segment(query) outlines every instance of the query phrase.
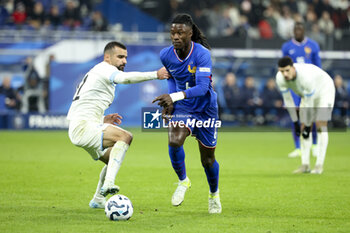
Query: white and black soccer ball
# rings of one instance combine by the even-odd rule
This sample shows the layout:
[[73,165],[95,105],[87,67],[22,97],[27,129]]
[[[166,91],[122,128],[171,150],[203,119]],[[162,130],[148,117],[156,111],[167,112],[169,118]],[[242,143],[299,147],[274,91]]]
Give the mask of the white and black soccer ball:
[[122,220],[126,220],[130,219],[133,213],[133,206],[130,200],[130,199],[123,195],[118,194],[111,197],[105,204],[105,213],[107,217],[111,220],[117,221]]

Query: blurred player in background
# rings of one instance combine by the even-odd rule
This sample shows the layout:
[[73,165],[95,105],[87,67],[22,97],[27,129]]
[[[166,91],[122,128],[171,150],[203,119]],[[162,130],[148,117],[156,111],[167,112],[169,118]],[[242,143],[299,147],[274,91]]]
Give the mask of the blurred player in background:
[[276,81],[279,88],[282,93],[283,99],[291,118],[295,125],[298,125],[298,118],[295,105],[291,94],[290,89],[301,98],[299,114],[300,115],[301,129],[299,126],[295,128],[296,134],[300,136],[301,133],[303,137],[301,151],[301,159],[302,165],[293,173],[306,173],[310,172],[310,153],[311,145],[310,132],[312,122],[316,122],[317,131],[319,142],[319,154],[317,157],[316,164],[311,173],[320,174],[323,172],[323,166],[326,154],[328,143],[328,138],[327,123],[331,120],[332,110],[334,105],[335,93],[335,89],[332,78],[327,73],[317,66],[310,64],[293,64],[291,57],[283,57],[278,62],[278,72],[276,76]]
[[[319,54],[320,48],[317,42],[309,38],[305,37],[305,29],[303,23],[297,21],[294,26],[294,38],[283,44],[282,49],[283,56],[288,56],[296,63],[306,63],[313,64],[321,68],[321,60]],[[294,126],[292,132],[295,146],[295,150],[288,154],[289,157],[296,157],[301,155],[300,144],[300,137],[295,133]],[[313,156],[317,156],[318,152],[316,127],[313,123],[312,132],[312,138],[313,142],[312,151]],[[301,98],[292,91],[291,92],[295,105],[298,106],[300,105]]]
[[104,60],[95,66],[87,73],[77,89],[67,116],[69,122],[69,138],[74,145],[81,147],[87,151],[93,159],[100,160],[106,164],[101,171],[97,188],[94,197],[89,204],[91,208],[104,208],[105,198],[109,193],[113,194],[119,191],[119,187],[115,185],[115,178],[124,159],[125,154],[132,140],[132,134],[116,125],[121,123],[122,117],[117,113],[104,116],[104,112],[114,100],[115,90],[115,84],[121,84],[136,83],[149,80],[157,79],[164,79],[170,76],[164,67],[155,72],[123,72],[127,61],[127,49],[123,44],[114,41],[107,44],[104,49]]
[[[212,87],[212,76],[211,72],[212,66],[210,51],[210,47],[205,37],[193,21],[190,15],[184,14],[179,14],[173,20],[171,26],[170,34],[173,46],[165,48],[160,52],[160,57],[162,62],[172,77],[168,80],[169,94],[164,94],[156,98],[153,102],[159,101],[159,105],[163,107],[163,114],[173,114],[172,122],[186,121],[188,119],[193,119],[201,121],[212,119],[218,119],[218,113],[217,96]],[[169,124],[168,140],[169,144],[169,153],[172,165],[179,179],[178,186],[172,197],[172,205],[179,206],[184,200],[185,193],[192,184],[186,174],[185,161],[185,154],[183,145],[187,137],[192,134],[198,140],[198,144],[201,157],[201,162],[206,174],[210,189],[209,194],[208,207],[209,213],[221,213],[221,205],[218,186],[219,172],[219,165],[215,158],[215,150],[217,139],[217,132],[215,127],[184,127]]]

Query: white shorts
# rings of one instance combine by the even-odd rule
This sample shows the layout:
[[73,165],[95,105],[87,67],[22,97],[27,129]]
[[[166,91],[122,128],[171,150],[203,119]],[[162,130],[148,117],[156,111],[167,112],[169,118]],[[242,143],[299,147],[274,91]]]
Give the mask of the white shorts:
[[72,120],[69,124],[69,138],[73,144],[86,150],[91,156],[94,160],[98,160],[99,158],[105,154],[108,148],[104,149],[103,146],[103,132],[110,124],[103,124],[96,122],[90,122],[86,120]]
[[316,98],[313,99],[313,106],[311,110],[310,111],[310,116],[307,116],[307,110],[304,106],[304,98],[301,99],[300,108],[300,122],[303,123],[308,122],[305,120],[310,117],[312,122],[321,121],[330,121],[332,116],[332,111],[334,106],[335,96],[335,88],[327,88],[327,91],[323,91],[323,93],[320,97]]

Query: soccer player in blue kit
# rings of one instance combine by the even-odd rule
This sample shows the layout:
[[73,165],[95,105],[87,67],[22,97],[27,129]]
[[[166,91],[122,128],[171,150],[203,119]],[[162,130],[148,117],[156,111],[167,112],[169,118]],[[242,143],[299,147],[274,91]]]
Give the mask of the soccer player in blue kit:
[[[317,42],[305,36],[305,31],[303,23],[297,21],[294,26],[294,38],[286,42],[282,45],[282,49],[283,57],[288,56],[296,63],[306,63],[313,64],[321,68],[321,60],[319,54],[320,48]],[[299,121],[293,123],[294,125],[292,132],[295,146],[295,150],[291,152],[288,156],[292,158],[297,157],[301,155],[300,144],[300,126]],[[317,125],[313,124],[312,131],[312,135],[313,143],[312,152],[313,156],[317,156],[318,154],[317,137],[316,126]],[[301,98],[297,95],[290,89],[296,107],[300,105]]]
[[[169,94],[163,94],[154,99],[163,109],[163,115],[173,115],[169,123],[168,140],[169,153],[172,165],[179,179],[178,185],[172,197],[172,206],[178,206],[183,202],[186,192],[192,184],[186,174],[185,161],[185,153],[183,147],[184,142],[189,135],[195,136],[198,142],[202,165],[206,174],[210,190],[208,202],[208,210],[210,214],[216,214],[221,213],[222,209],[219,194],[218,184],[219,176],[219,165],[215,158],[215,150],[217,139],[217,129],[211,125],[207,127],[202,127],[196,123],[209,120],[218,122],[218,111],[217,96],[212,87],[212,76],[211,72],[212,66],[210,51],[210,47],[205,37],[193,21],[190,15],[186,14],[179,14],[172,20],[170,34],[173,45],[163,49],[160,53],[160,58],[163,64],[171,75],[168,81]],[[196,124],[191,125],[171,124],[173,122],[187,121],[188,120],[195,120]]]

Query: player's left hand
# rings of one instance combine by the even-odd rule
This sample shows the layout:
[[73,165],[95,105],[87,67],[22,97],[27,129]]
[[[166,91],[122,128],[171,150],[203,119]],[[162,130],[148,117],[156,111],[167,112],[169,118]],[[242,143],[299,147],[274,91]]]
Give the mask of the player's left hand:
[[310,126],[305,126],[302,133],[303,138],[305,139],[309,138],[310,134],[311,128]]
[[104,123],[107,123],[116,125],[120,125],[122,122],[121,120],[124,118],[117,113],[112,113],[114,114],[109,114],[104,117]]
[[157,75],[158,79],[162,80],[164,79],[168,79],[170,78],[170,74],[168,72],[165,67],[163,67],[157,71]]
[[171,105],[173,104],[173,102],[169,94],[165,94],[161,95],[155,98],[152,102],[153,103],[157,102],[157,100],[158,102],[159,100],[158,105],[164,108],[166,108]]

